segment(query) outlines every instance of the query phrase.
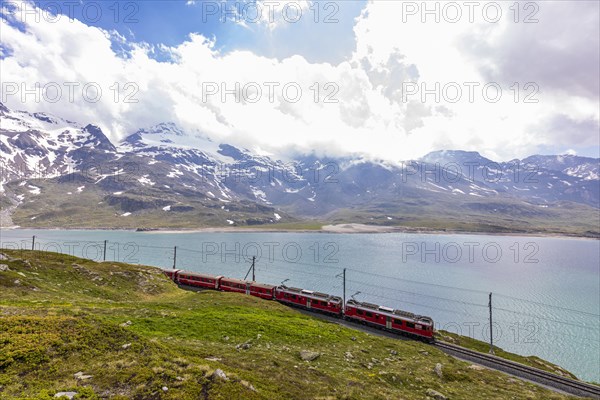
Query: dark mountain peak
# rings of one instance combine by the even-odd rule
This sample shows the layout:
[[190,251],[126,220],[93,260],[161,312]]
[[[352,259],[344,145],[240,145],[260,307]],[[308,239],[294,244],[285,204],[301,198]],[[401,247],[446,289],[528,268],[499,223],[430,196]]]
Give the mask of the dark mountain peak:
[[84,146],[89,144],[94,146],[99,149],[112,151],[116,151],[115,147],[108,138],[102,131],[100,127],[95,125],[89,124],[83,128],[83,132],[88,134],[89,138],[84,142]]
[[41,121],[52,124],[56,124],[58,123],[56,119],[52,115],[45,113],[41,112],[37,112],[32,114],[35,118]]
[[132,134],[128,136],[124,139],[123,138],[122,143],[126,143],[128,144],[135,145],[141,143],[142,139],[142,136],[139,131],[137,132]]
[[1,101],[0,104],[0,113],[9,113],[10,111]]
[[220,144],[219,147],[218,153],[225,156],[230,157],[238,161],[246,160],[249,156],[247,150],[245,151],[231,145],[225,144]]

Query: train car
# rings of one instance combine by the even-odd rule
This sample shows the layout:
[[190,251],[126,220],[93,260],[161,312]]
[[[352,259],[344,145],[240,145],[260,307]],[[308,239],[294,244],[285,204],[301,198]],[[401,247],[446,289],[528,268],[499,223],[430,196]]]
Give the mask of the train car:
[[249,282],[242,280],[231,278],[221,277],[219,285],[219,289],[223,291],[242,293],[246,294],[250,294]]
[[428,317],[416,315],[405,311],[390,308],[370,303],[349,300],[346,305],[345,310],[345,318],[382,329],[415,337],[429,342],[433,342],[433,320]]
[[178,269],[171,269],[167,270],[163,270],[163,273],[170,279],[174,281],[176,281],[177,277],[177,274],[182,271]]
[[410,335],[417,336],[429,342],[434,342],[434,322],[430,317],[422,316],[401,310],[393,310],[394,317],[392,320],[392,330],[404,332]]
[[256,282],[249,282],[249,294],[253,296],[259,297],[265,299],[271,300],[274,298],[276,285],[263,284]]
[[342,312],[342,298],[323,293],[297,288],[282,286],[278,286],[275,291],[275,299],[286,304],[297,306],[311,310],[334,315],[341,316]]
[[213,289],[219,289],[219,282],[223,276],[216,276],[185,271],[179,271],[176,275],[175,281],[181,284],[190,286],[206,288]]
[[303,292],[309,295],[309,301],[308,308],[332,314],[340,315],[342,314],[343,302],[341,298],[337,296],[334,296],[324,293],[305,290]]

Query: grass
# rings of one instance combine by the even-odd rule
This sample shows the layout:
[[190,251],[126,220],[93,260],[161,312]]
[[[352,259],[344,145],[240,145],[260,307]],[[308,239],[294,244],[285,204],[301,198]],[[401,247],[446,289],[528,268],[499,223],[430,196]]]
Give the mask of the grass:
[[[0,273],[0,398],[5,399],[49,399],[60,391],[77,391],[79,398],[150,399],[425,399],[428,390],[433,389],[453,399],[566,399],[570,398],[491,370],[479,368],[453,358],[426,344],[375,336],[311,317],[277,303],[243,295],[210,291],[196,293],[179,289],[155,268],[117,263],[100,263],[59,254],[27,251],[2,251],[11,259],[0,261],[10,269]],[[315,351],[321,355],[311,362],[299,358],[302,350]],[[227,381],[214,376],[216,368],[225,372]],[[443,377],[433,373],[437,363],[442,364]],[[90,377],[82,380],[75,377],[78,372]]]
[[[579,379],[574,374],[554,364],[535,356],[524,356],[508,352],[498,347],[494,347],[494,355],[526,365],[567,377],[575,380]],[[484,353],[489,353],[489,343],[484,342],[468,337],[457,335],[457,334],[445,331],[437,331],[437,339],[458,345]]]

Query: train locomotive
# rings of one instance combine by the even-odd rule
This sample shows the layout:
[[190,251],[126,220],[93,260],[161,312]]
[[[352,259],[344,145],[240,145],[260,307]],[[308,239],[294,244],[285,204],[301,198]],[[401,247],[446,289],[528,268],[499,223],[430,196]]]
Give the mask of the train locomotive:
[[274,285],[225,277],[174,269],[172,270],[164,270],[165,275],[176,283],[193,287],[239,293],[253,296],[268,300],[274,300],[286,305],[324,314],[414,338],[425,341],[430,343],[434,341],[434,324],[431,318],[414,314],[409,312],[351,299],[344,304],[341,297],[299,288],[289,287],[282,285]]

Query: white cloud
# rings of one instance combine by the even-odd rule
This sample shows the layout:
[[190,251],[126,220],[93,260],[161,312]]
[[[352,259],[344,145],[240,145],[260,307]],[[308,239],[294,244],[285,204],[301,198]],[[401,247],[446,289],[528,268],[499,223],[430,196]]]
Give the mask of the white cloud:
[[[24,21],[24,32],[1,19],[2,41],[12,49],[12,55],[2,60],[2,82],[25,84],[56,82],[63,86],[64,82],[97,83],[104,93],[97,103],[85,102],[79,89],[72,103],[65,94],[57,103],[24,101],[10,95],[6,104],[11,108],[51,112],[74,121],[99,124],[114,141],[142,127],[173,120],[185,128],[197,128],[215,139],[276,153],[281,149],[335,154],[357,152],[390,160],[418,157],[431,150],[455,148],[480,151],[491,157],[508,159],[533,153],[540,147],[560,143],[561,148],[572,147],[567,138],[558,139],[556,117],[564,115],[560,126],[587,127],[598,125],[598,97],[581,90],[573,94],[558,87],[541,87],[537,104],[516,103],[507,79],[498,80],[503,90],[502,99],[496,103],[485,102],[481,89],[497,67],[505,68],[506,60],[495,60],[488,50],[499,42],[506,48],[511,25],[505,21],[495,24],[485,22],[450,24],[424,24],[416,19],[399,24],[403,2],[370,2],[355,25],[356,50],[347,60],[336,65],[310,62],[298,55],[281,59],[261,57],[249,51],[233,51],[225,54],[216,49],[214,41],[197,34],[177,46],[152,46],[142,43],[128,43],[128,57],[120,57],[111,49],[111,42],[124,43],[125,37],[64,18],[55,23]],[[403,82],[425,84],[429,88],[454,82],[464,91],[459,102],[434,101],[431,94],[424,103],[417,94],[403,102],[406,86]],[[222,88],[233,89],[237,83],[246,89],[251,101],[258,87],[262,92],[259,102],[236,101],[230,93],[221,101]],[[302,96],[298,102],[286,101],[281,90],[288,83],[302,87]],[[479,82],[475,102],[469,102],[464,82]],[[273,100],[268,97],[268,82],[278,83]],[[593,146],[598,138],[582,135],[583,145]],[[126,103],[123,98],[135,90],[136,103]],[[157,50],[170,61],[156,61],[155,54]],[[119,100],[114,102],[115,82],[120,86]],[[329,93],[338,103],[324,103]],[[206,89],[216,89],[218,93],[207,96]],[[317,86],[320,97],[316,103],[313,98]],[[474,37],[487,39],[485,44],[475,41]],[[295,2],[309,8],[310,1]],[[127,81],[136,85],[124,88]],[[280,12],[285,2],[279,2]]]
[[[538,15],[540,22],[536,24],[514,23],[514,15],[509,8],[513,3],[502,3],[502,18],[496,23],[489,23],[483,13],[474,13],[473,22],[469,21],[467,9],[462,6],[463,16],[458,23],[450,23],[440,9],[439,22],[434,21],[435,15],[422,13],[426,3],[370,1],[355,26],[357,47],[353,59],[362,66],[368,65],[371,72],[388,71],[398,67],[398,60],[402,61],[400,76],[418,75],[418,82],[428,89],[434,88],[437,82],[442,89],[445,84],[456,85],[463,88],[463,97],[456,103],[441,101],[444,113],[436,112],[437,103],[431,94],[427,97],[418,127],[413,130],[406,141],[426,151],[432,148],[456,148],[481,151],[489,156],[508,158],[534,153],[539,145],[555,145],[557,137],[540,128],[560,114],[565,114],[573,121],[598,127],[599,115],[598,91],[589,90],[586,96],[571,83],[576,80],[579,86],[597,87],[598,45],[585,46],[588,55],[586,65],[577,65],[577,59],[569,49],[571,44],[580,46],[582,30],[570,29],[583,23],[591,32],[598,30],[598,4],[591,2],[581,8],[562,2],[544,2]],[[488,83],[493,83],[502,87],[502,98],[496,103],[491,103],[484,98],[481,88]],[[585,137],[577,145],[598,146],[598,136],[589,130],[580,133]],[[468,101],[466,82],[479,83],[474,102]],[[525,95],[535,92],[536,103],[524,103]],[[514,82],[519,82],[520,91],[518,99],[512,89]],[[433,2],[425,6],[432,10],[434,5],[444,7],[444,2]],[[562,19],[564,8],[568,8],[568,19]],[[516,72],[534,70],[535,74],[520,74]],[[521,10],[520,20],[531,13]],[[409,3],[417,6],[417,11],[407,8]],[[384,81],[388,88],[395,83],[391,80]],[[524,86],[532,81],[536,86]],[[410,136],[419,137],[414,142]],[[418,95],[411,99],[421,100]],[[563,140],[570,140],[564,134]]]

